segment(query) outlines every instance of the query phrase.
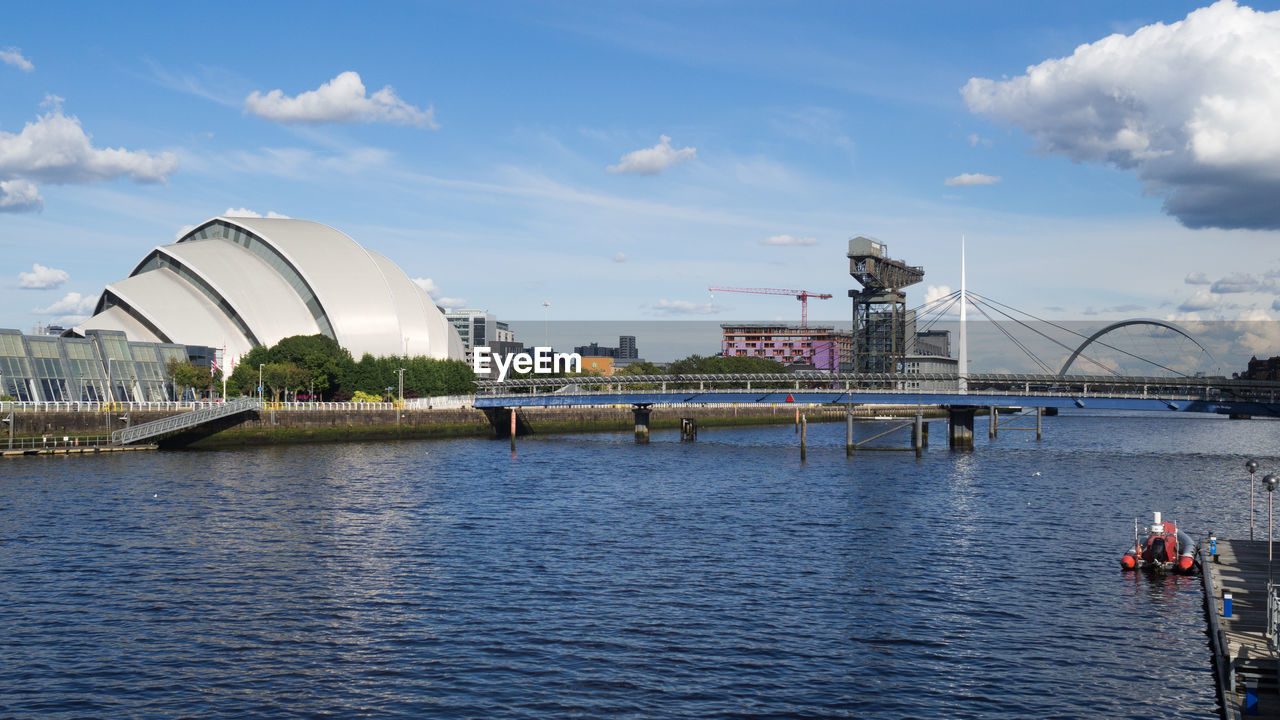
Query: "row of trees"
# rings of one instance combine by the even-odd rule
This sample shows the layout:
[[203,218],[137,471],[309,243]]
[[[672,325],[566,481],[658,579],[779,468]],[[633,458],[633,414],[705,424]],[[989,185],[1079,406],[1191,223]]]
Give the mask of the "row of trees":
[[404,367],[404,397],[409,398],[437,395],[467,394],[473,391],[474,374],[464,361],[440,360],[424,357],[374,357],[367,354],[357,361],[331,337],[318,335],[286,337],[271,347],[254,347],[242,358],[228,378],[227,396],[256,394],[260,377],[265,395],[277,400],[296,399],[301,396],[321,400],[347,401],[360,392],[362,398],[387,398],[389,391],[394,396],[399,386],[399,370]]

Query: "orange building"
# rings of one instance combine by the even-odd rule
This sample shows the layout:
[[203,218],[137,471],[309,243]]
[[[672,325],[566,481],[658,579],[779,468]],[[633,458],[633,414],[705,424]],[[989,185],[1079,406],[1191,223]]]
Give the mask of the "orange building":
[[584,356],[582,359],[582,369],[585,373],[594,374],[598,374],[604,376],[612,376],[615,370],[614,363],[614,358],[605,356]]

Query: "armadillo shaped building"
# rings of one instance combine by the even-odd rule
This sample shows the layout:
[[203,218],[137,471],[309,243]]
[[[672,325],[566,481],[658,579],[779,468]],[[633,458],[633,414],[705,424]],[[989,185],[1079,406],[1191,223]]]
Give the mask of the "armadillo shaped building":
[[378,356],[426,356],[441,359],[463,359],[464,350],[458,334],[427,294],[389,259],[356,243],[348,235],[320,223],[294,219],[218,217],[197,226],[173,244],[154,248],[125,279],[106,285],[92,316],[75,330],[121,330],[132,340],[225,348],[226,355],[237,359],[255,345],[271,346],[286,336],[324,334],[334,339],[357,359],[366,353]]

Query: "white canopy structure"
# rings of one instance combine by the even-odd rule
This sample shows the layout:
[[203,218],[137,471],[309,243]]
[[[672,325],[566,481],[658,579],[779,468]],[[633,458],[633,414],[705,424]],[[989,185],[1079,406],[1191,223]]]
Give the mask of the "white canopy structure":
[[461,338],[427,294],[388,258],[361,246],[344,233],[323,224],[296,219],[217,217],[196,227],[173,244],[154,248],[124,280],[106,286],[91,317],[74,330],[80,335],[89,329],[121,330],[129,340],[223,347],[227,355],[238,358],[255,345],[271,346],[284,337],[322,333],[333,338],[354,356],[425,356],[441,359],[464,359]]

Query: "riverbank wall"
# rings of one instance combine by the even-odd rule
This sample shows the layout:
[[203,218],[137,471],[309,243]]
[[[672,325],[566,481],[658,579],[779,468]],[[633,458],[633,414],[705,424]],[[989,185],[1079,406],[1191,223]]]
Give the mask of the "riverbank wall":
[[[505,436],[504,410],[498,430],[483,411],[470,408],[453,409],[337,408],[312,409],[293,404],[238,416],[232,424],[160,440],[162,447],[209,448],[299,443]],[[842,421],[846,412],[841,406],[768,406],[716,406],[654,407],[650,417],[651,430],[679,429],[681,418],[693,418],[701,427],[727,427],[794,423],[797,407],[809,422]],[[112,430],[168,417],[186,410],[114,411],[30,410],[13,413],[13,430],[15,438],[108,436]],[[517,410],[519,434],[542,434],[631,431],[634,427],[634,416],[629,406],[524,408]],[[916,407],[855,406],[854,415],[862,418],[915,415]],[[925,408],[928,416],[938,416],[936,409]]]

